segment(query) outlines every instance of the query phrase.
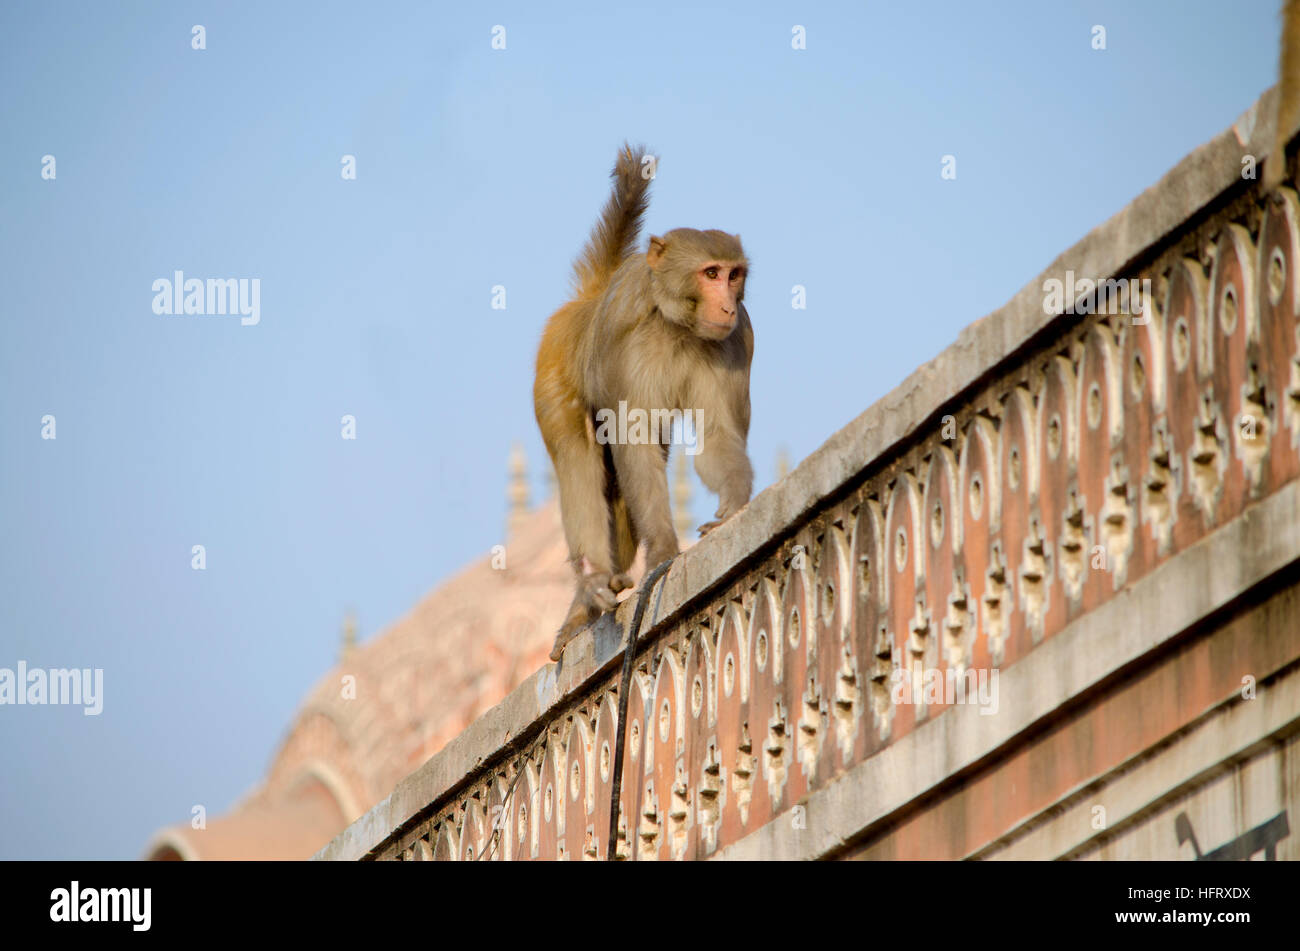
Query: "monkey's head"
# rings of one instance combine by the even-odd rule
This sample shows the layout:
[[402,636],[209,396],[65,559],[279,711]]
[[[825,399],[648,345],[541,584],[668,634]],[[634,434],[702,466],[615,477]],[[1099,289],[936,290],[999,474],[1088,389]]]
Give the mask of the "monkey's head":
[[748,264],[739,237],[717,230],[674,229],[661,237],[651,237],[647,257],[653,301],[666,319],[707,340],[719,341],[728,337],[737,326],[740,303],[743,299]]

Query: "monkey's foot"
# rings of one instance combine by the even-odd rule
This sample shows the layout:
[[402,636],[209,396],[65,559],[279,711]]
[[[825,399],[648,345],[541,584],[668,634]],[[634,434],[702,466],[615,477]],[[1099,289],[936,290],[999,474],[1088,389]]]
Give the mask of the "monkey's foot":
[[634,583],[630,574],[623,573],[613,575],[609,583],[609,587],[615,594],[633,587]]
[[[595,572],[580,577],[574,599],[554,643],[549,656],[552,661],[559,660],[567,643],[583,628],[600,617],[603,612],[613,610],[618,602],[616,592],[631,586],[631,580],[626,575],[612,576],[606,572]],[[621,587],[613,587],[624,579],[628,582]]]
[[570,640],[572,640],[578,631],[568,632],[561,630],[556,637],[549,655],[549,659],[554,662],[558,662],[561,658],[565,647]]
[[743,505],[738,506],[734,505],[722,505],[715,513],[714,520],[700,525],[698,530],[701,538],[727,521],[738,512]]
[[580,578],[578,596],[574,600],[583,599],[587,605],[598,608],[591,619],[594,620],[601,612],[614,610],[617,604],[617,592],[624,589],[613,587],[614,579],[608,572],[594,572]]

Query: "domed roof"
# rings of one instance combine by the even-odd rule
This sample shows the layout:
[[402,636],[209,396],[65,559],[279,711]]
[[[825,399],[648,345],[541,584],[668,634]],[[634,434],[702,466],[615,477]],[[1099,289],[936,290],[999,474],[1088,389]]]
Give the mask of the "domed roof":
[[230,811],[198,831],[186,823],[162,829],[151,841],[145,856],[158,859],[304,859],[393,789],[396,784],[547,661],[551,644],[572,596],[572,580],[556,502],[551,500],[532,512],[515,514],[506,544],[438,586],[407,615],[377,637],[348,651],[344,660],[326,674],[306,698],[263,783]]
[[[267,778],[226,814],[197,829],[187,822],[159,830],[146,848],[146,859],[306,859],[390,792],[396,785],[549,660],[550,648],[573,594],[573,578],[555,497],[530,512],[523,450],[516,446],[511,455],[510,512],[507,542],[434,589],[410,613],[364,645],[346,649],[343,660],[322,678],[304,701],[270,768]],[[674,481],[678,536],[689,534],[691,493],[683,454],[677,453]],[[635,578],[644,571],[641,553],[631,569]]]

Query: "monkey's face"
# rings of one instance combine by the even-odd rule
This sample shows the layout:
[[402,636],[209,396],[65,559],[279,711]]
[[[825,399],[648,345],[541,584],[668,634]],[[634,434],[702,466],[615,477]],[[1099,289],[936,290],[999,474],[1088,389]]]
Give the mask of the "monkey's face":
[[701,337],[711,340],[724,340],[735,329],[738,318],[738,303],[743,297],[745,270],[743,263],[732,261],[708,261],[695,274],[697,286],[696,324],[695,331]]
[[666,319],[683,327],[704,340],[720,341],[730,336],[738,322],[739,304],[743,299],[748,263],[738,237],[716,230],[675,229],[662,237],[652,237],[647,255],[654,303]]

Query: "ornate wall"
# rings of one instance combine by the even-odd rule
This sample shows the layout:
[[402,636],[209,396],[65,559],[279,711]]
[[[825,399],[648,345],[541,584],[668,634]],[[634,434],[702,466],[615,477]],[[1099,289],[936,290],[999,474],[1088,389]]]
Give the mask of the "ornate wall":
[[[1196,857],[1223,846],[1278,857],[1300,856],[1288,822],[1300,799],[1300,756],[1291,735],[1300,727],[1300,585],[1300,203],[1290,186],[1265,196],[1242,173],[1242,156],[1263,156],[1272,94],[1060,259],[1002,310],[982,320],[727,525],[680,557],[652,600],[631,692],[619,855],[639,859],[875,857]],[[599,626],[418,771],[318,855],[323,858],[455,859],[604,858],[621,641],[628,605]]]

